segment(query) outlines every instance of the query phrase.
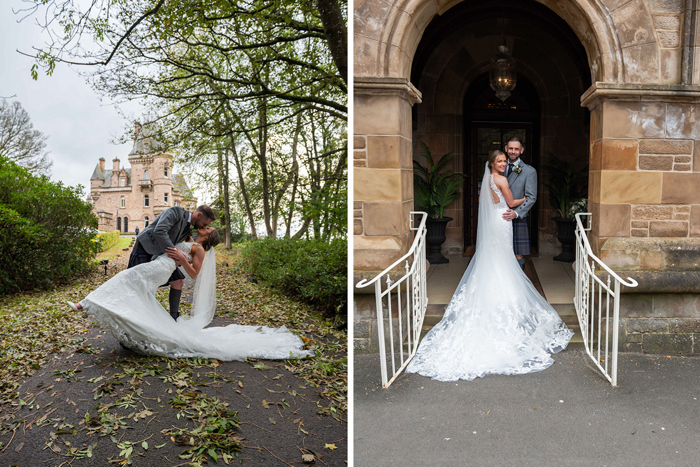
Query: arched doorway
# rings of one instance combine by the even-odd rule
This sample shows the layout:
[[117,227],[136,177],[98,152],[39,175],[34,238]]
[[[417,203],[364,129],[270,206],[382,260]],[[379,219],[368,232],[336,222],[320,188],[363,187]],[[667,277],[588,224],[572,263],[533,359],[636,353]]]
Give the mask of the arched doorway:
[[124,220],[124,233],[128,232],[128,219],[125,215]]
[[[424,141],[437,156],[450,152],[455,156],[451,170],[468,175],[461,199],[448,206],[445,215],[455,219],[447,225],[447,240],[442,247],[449,253],[469,252],[476,239],[478,185],[483,174],[483,163],[490,150],[504,147],[508,137],[516,135],[527,142],[523,160],[538,170],[538,202],[528,215],[532,250],[554,255],[558,247],[556,225],[551,219],[554,215],[545,184],[548,174],[541,168],[549,162],[549,153],[565,160],[579,160],[582,167],[589,156],[590,113],[580,103],[580,98],[592,82],[586,51],[571,27],[551,9],[535,1],[487,0],[480,2],[463,2],[451,8],[449,14],[433,17],[417,47],[411,70],[411,81],[422,94],[422,102],[413,105],[412,120],[414,153],[420,158],[419,144]],[[508,46],[516,63],[518,82],[510,97],[503,101],[497,98],[487,81],[490,62],[504,42]]]
[[121,231],[121,217],[117,217],[117,230],[120,231]]

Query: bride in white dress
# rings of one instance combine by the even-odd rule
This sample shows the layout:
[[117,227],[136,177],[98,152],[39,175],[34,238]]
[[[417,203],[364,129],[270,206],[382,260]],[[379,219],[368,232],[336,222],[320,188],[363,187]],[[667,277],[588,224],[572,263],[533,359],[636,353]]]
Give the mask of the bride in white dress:
[[[303,350],[303,341],[284,327],[249,326],[235,325],[205,328],[213,318],[216,306],[216,261],[213,247],[218,243],[218,233],[212,228],[203,228],[198,230],[197,240],[175,245],[181,253],[173,252],[178,261],[164,254],[152,261],[121,271],[87,296],[77,304],[68,303],[75,310],[84,312],[110,331],[121,344],[140,353],[173,357],[192,357],[196,356],[221,359],[226,361],[253,358],[278,359],[308,356],[311,352]],[[190,318],[182,316],[175,322],[155,297],[158,287],[166,283],[177,265],[181,264],[184,270],[192,279],[196,278]]]
[[506,157],[502,151],[494,151],[487,162],[480,193],[476,251],[451,300],[447,307],[443,318],[423,339],[416,354],[406,370],[442,381],[470,380],[490,374],[522,374],[544,370],[554,362],[551,355],[565,349],[573,334],[566,326],[552,307],[537,291],[522,270],[513,253],[513,236],[512,223],[501,218],[505,211],[522,203],[525,199],[513,200],[506,178],[502,175],[507,166]]

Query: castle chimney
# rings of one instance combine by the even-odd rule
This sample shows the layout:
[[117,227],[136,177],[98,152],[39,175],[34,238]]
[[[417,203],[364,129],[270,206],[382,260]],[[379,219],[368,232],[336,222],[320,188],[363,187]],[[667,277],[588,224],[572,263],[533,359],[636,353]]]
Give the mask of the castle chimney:
[[100,170],[104,172],[105,168],[105,158],[103,157],[102,156],[99,160]]
[[141,130],[142,126],[139,122],[135,122],[135,128],[134,143],[136,140]]
[[119,171],[119,165],[120,161],[118,158],[114,158],[116,159],[113,159],[113,171],[114,173],[118,173]]

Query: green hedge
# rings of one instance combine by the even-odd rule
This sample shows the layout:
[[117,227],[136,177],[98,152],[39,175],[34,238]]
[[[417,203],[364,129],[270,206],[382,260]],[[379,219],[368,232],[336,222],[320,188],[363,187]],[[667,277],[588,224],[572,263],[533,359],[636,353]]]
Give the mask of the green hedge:
[[96,241],[97,248],[97,252],[101,252],[106,250],[112,247],[118,243],[120,235],[120,230],[114,230],[106,232],[97,234]]
[[276,239],[265,238],[249,241],[242,244],[240,250],[244,268],[258,280],[320,308],[329,313],[341,314],[345,312],[347,281],[347,244],[344,238],[326,242],[306,240]]
[[82,200],[82,187],[67,187],[60,183],[51,182],[48,177],[33,175],[5,157],[0,156],[0,265],[0,294],[4,294],[52,286],[56,283],[87,271],[91,266],[95,251],[94,245],[97,223],[97,219],[91,211],[93,206]]

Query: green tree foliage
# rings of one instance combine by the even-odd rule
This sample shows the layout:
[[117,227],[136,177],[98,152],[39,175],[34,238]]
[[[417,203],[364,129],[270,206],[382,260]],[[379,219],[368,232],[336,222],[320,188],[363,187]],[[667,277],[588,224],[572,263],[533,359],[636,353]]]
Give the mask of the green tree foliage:
[[212,1],[120,0],[29,0],[30,12],[52,32],[52,42],[35,52],[34,77],[42,66],[50,75],[58,62],[83,65],[96,90],[117,101],[142,98],[160,126],[159,140],[167,143],[186,172],[196,176],[202,184],[217,187],[220,196],[216,203],[223,221],[225,244],[230,245],[230,220],[240,214],[244,215],[254,236],[262,223],[266,237],[276,237],[280,231],[323,240],[346,233],[347,167],[346,127],[347,109],[347,0],[216,0]]
[[81,199],[81,187],[74,188],[50,181],[47,176],[36,176],[5,157],[0,156],[0,265],[0,294],[50,287],[59,282],[88,270],[95,253],[95,238],[97,219],[91,212],[92,206]]
[[258,280],[320,308],[330,314],[343,314],[345,310],[347,285],[346,281],[347,263],[347,239],[339,238],[329,242],[298,240],[284,238],[278,239],[266,238],[243,243],[241,249],[244,267]]

